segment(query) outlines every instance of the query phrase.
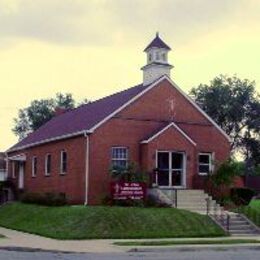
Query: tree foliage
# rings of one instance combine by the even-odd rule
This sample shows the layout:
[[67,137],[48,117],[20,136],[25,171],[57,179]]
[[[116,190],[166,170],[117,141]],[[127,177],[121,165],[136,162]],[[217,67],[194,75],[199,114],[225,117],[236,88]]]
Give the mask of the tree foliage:
[[[14,118],[15,124],[13,131],[21,140],[25,137],[30,133],[36,130],[48,121],[55,116],[55,110],[58,108],[67,109],[71,109],[75,108],[76,104],[72,94],[68,93],[64,94],[58,92],[55,97],[55,98],[35,100],[32,101],[28,107],[19,110],[18,114],[18,118]],[[81,105],[90,102],[85,100],[79,104]]]
[[231,147],[233,151],[238,149],[245,156],[246,160],[250,160],[255,164],[259,163],[260,158],[259,153],[260,139],[260,104],[259,95],[255,89],[255,82],[246,79],[242,80],[235,76],[231,77],[220,75],[212,80],[209,85],[205,84],[201,84],[197,87],[191,90],[191,95],[195,96],[195,101],[200,105],[203,110],[207,112],[230,137],[232,141]]

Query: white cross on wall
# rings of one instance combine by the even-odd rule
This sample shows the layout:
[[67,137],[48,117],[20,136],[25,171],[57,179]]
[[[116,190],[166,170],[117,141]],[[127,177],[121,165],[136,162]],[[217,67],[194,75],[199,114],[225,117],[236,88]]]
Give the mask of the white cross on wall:
[[175,112],[175,106],[176,104],[174,98],[169,98],[168,97],[167,102],[169,105],[169,112],[170,120],[173,121],[175,114],[176,110]]

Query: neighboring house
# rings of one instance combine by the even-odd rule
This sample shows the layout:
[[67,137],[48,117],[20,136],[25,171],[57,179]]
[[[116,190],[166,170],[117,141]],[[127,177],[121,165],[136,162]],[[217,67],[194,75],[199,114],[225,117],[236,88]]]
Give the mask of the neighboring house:
[[70,203],[98,204],[109,191],[110,176],[109,171],[111,165],[120,166],[126,166],[130,161],[138,164],[146,173],[153,173],[158,168],[158,173],[154,181],[162,188],[175,188],[194,189],[203,188],[205,178],[214,168],[213,162],[221,162],[228,158],[230,153],[230,142],[229,138],[218,125],[189,98],[170,78],[170,71],[172,66],[168,64],[167,54],[171,49],[156,35],[155,39],[145,49],[147,56],[147,63],[143,68],[143,83],[123,91],[82,106],[57,116],[8,150],[8,174],[21,190],[33,192],[58,192],[65,193]]
[[6,166],[5,153],[0,152],[0,181],[5,181],[7,177]]

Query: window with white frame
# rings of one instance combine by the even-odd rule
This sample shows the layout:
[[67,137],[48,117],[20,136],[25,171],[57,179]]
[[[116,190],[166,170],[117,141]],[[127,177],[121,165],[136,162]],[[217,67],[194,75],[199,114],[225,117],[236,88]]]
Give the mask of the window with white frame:
[[37,158],[35,155],[32,159],[32,177],[36,177],[37,173]]
[[199,153],[198,160],[199,175],[207,175],[211,173],[212,171],[212,154],[210,153]]
[[152,60],[152,55],[153,54],[149,53],[148,58],[148,62],[151,62]]
[[156,60],[160,60],[160,53],[158,52],[156,52]]
[[162,53],[162,60],[165,61],[166,61],[166,54],[164,53]]
[[50,175],[51,171],[51,154],[47,154],[45,157],[45,175],[48,176]]
[[112,167],[115,167],[126,168],[128,163],[128,148],[126,147],[112,147],[111,154]]
[[60,164],[60,174],[66,174],[67,170],[67,152],[63,150],[61,151]]

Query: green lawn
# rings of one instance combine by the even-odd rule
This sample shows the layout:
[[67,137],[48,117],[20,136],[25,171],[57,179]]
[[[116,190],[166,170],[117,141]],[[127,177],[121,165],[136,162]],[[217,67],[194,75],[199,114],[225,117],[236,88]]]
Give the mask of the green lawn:
[[23,231],[57,239],[83,239],[106,238],[156,238],[191,237],[213,237],[225,235],[224,231],[215,224],[209,217],[198,214],[172,208],[152,208],[108,207],[102,206],[90,207],[79,206],[51,207],[39,206],[30,204],[14,203],[3,206],[0,211],[0,226]]
[[163,240],[155,241],[157,240],[151,241],[135,241],[117,242],[113,243],[116,245],[123,246],[159,246],[178,245],[206,245],[215,244],[219,245],[228,244],[243,244],[247,243],[260,244],[260,240],[252,239],[224,239],[220,240],[172,240]]
[[255,209],[259,211],[260,211],[260,199],[255,200],[257,199],[253,200],[252,200],[249,205],[250,206]]
[[260,201],[259,199],[257,200],[252,200],[248,206],[239,207],[239,208],[234,211],[241,213],[245,215],[259,227],[260,227]]

